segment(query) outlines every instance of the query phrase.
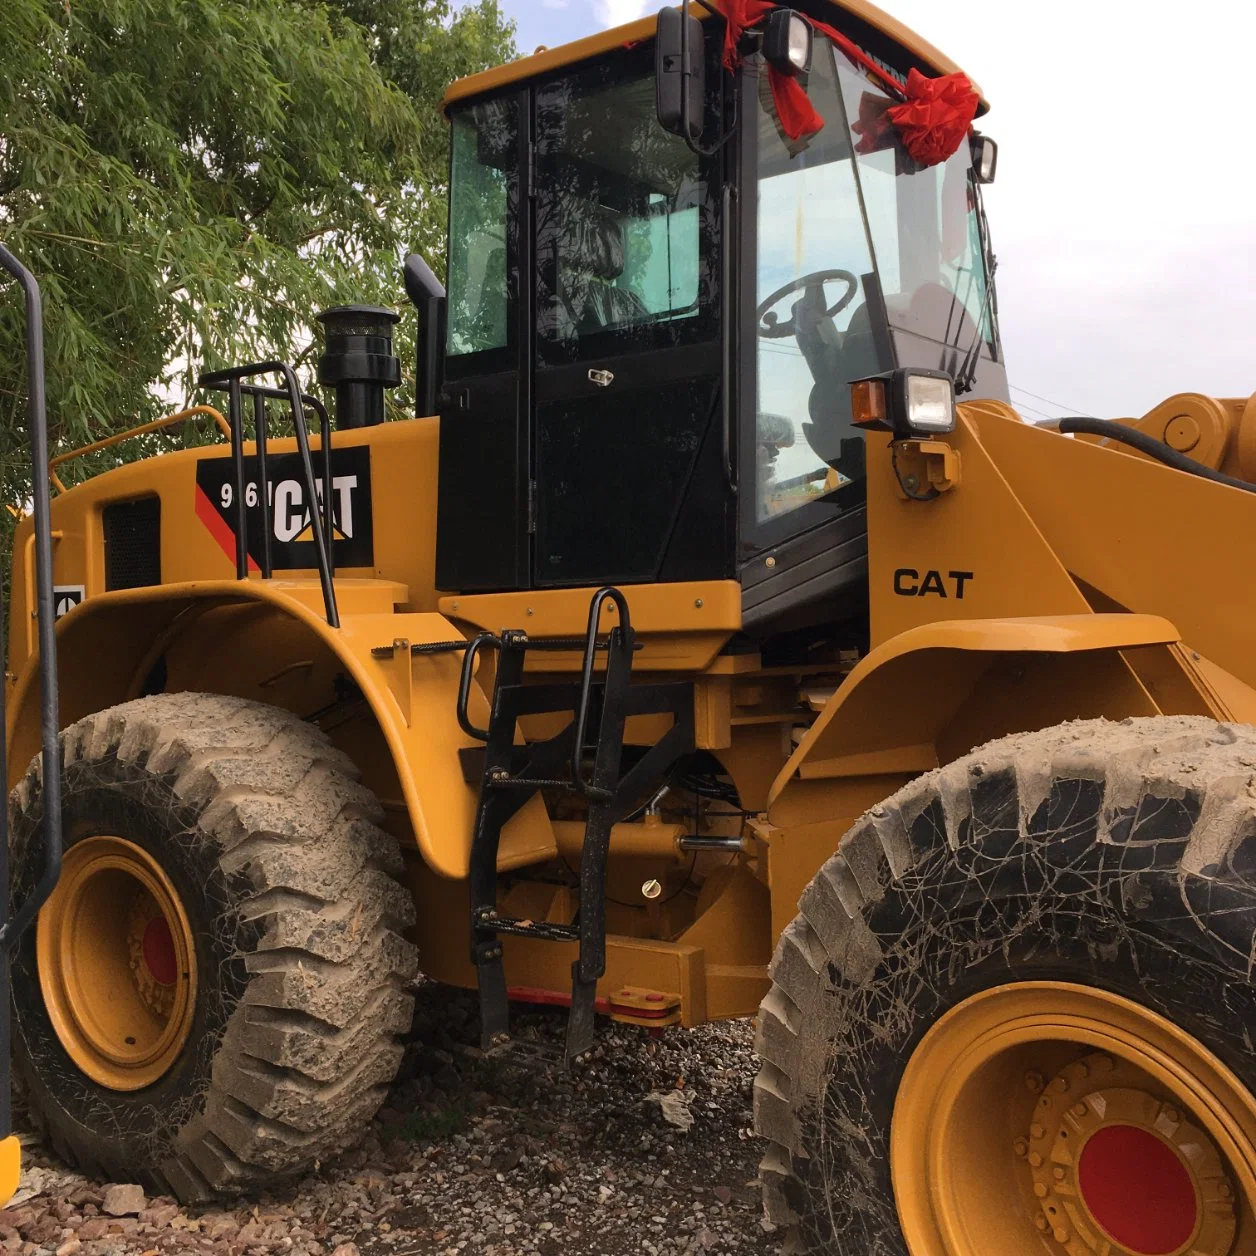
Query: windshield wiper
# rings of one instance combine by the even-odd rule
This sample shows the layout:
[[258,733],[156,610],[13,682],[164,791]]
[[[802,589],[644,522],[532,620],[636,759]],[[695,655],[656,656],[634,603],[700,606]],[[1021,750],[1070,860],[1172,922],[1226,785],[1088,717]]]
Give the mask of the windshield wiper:
[[983,338],[983,327],[990,309],[994,287],[994,277],[997,266],[997,259],[991,254],[987,270],[985,294],[976,322],[974,335],[970,346],[955,376],[954,392],[958,396],[966,394],[973,389]]

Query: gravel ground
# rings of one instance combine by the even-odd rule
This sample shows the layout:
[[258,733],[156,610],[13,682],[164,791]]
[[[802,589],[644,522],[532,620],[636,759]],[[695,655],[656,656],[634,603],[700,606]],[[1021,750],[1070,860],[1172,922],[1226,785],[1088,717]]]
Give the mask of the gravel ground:
[[[474,998],[431,985],[419,990],[414,1031],[398,1081],[363,1144],[288,1189],[228,1206],[183,1209],[167,1198],[145,1199],[137,1186],[94,1183],[65,1170],[31,1141],[25,1149],[23,1186],[0,1218],[0,1250],[30,1256],[158,1256],[165,1253],[289,1253],[293,1256],[516,1256],[662,1256],[776,1253],[779,1240],[762,1216],[756,1169],[760,1149],[751,1132],[751,1086],[756,1069],[750,1021],[660,1034],[599,1021],[599,1047],[573,1075],[547,1066],[526,1069],[479,1055]],[[559,1046],[563,1012],[515,1012],[517,1035]]]

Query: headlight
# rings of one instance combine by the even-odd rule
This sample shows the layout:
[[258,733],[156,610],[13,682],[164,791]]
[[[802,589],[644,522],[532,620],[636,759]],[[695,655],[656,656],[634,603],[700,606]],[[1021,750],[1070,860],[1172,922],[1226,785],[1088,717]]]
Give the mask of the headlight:
[[802,15],[790,9],[776,9],[771,14],[767,24],[763,45],[763,54],[768,63],[780,71],[791,76],[808,72],[811,66],[812,56],[813,34],[811,26]]
[[950,377],[944,374],[931,375],[908,373],[905,382],[905,410],[907,426],[916,434],[935,434],[952,432],[955,426],[954,394],[953,383]]
[[890,431],[898,440],[950,433],[955,427],[954,383],[949,373],[919,368],[899,368],[894,371],[852,382],[852,418],[855,425],[866,430]]

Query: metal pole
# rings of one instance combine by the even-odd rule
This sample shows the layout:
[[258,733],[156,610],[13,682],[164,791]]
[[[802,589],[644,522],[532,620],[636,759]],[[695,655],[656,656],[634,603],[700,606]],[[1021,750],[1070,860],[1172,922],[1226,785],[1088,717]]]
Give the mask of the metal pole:
[[266,398],[260,390],[252,390],[253,396],[258,475],[262,525],[262,561],[261,566],[263,578],[270,579],[273,574],[272,536],[273,532],[272,505],[269,490],[267,451],[268,432],[267,427]]
[[241,386],[238,378],[232,378],[229,387],[229,418],[232,434],[232,451],[234,487],[236,511],[236,579],[245,580],[248,574],[247,519],[245,500],[245,479],[243,457],[243,426]]

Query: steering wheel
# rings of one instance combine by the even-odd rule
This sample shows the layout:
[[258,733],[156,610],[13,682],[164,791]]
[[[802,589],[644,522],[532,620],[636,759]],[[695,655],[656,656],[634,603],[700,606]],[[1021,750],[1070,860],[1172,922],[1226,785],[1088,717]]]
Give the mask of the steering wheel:
[[787,338],[796,335],[796,319],[792,317],[781,323],[772,308],[786,297],[798,291],[818,289],[820,296],[820,304],[824,302],[823,291],[825,284],[838,281],[846,282],[847,290],[832,307],[824,310],[823,317],[833,317],[849,305],[858,292],[860,281],[856,275],[846,270],[833,269],[813,272],[798,278],[780,288],[763,301],[757,309],[758,335],[762,338]]

